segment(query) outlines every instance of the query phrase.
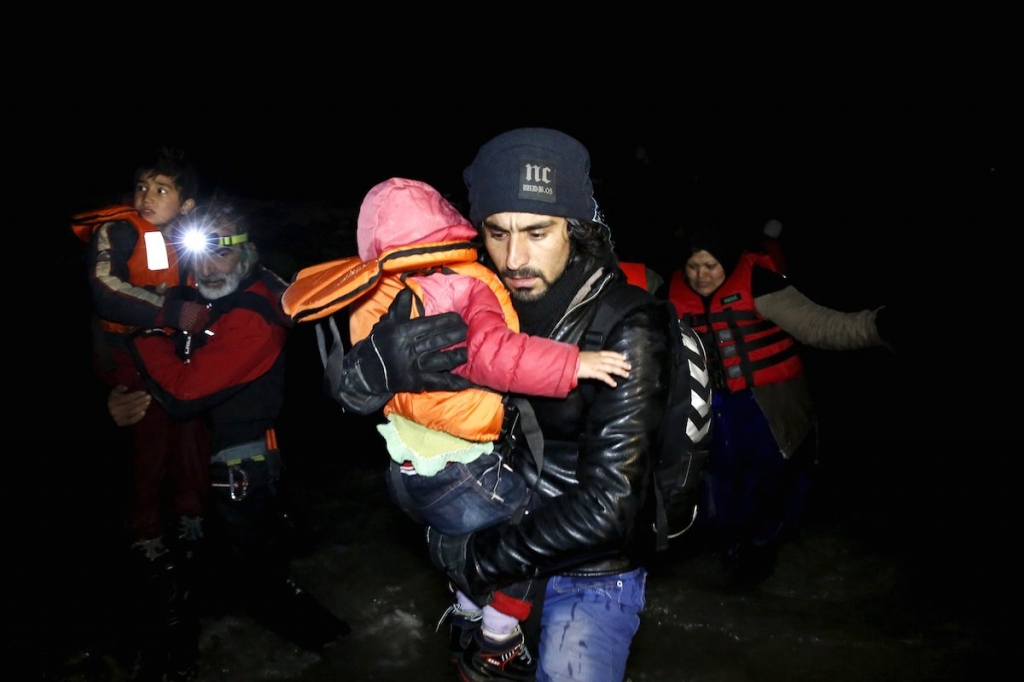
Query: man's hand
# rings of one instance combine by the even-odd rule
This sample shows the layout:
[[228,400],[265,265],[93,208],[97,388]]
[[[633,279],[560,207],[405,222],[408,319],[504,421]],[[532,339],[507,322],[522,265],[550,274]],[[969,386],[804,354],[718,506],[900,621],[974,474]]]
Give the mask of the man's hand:
[[467,325],[457,313],[445,313],[410,320],[413,298],[413,290],[406,288],[398,294],[387,312],[373,328],[368,338],[381,367],[386,390],[393,392],[455,391],[470,387],[471,383],[462,377],[450,374],[450,370],[466,362],[466,348],[443,350],[466,340]]
[[426,530],[426,535],[431,561],[438,568],[445,572],[458,589],[469,597],[477,604],[482,606],[490,602],[493,598],[493,593],[477,594],[471,584],[471,577],[467,571],[475,571],[475,563],[469,555],[471,548],[470,542],[472,534],[457,536],[447,536],[428,526]]
[[335,399],[348,409],[361,414],[368,414],[380,408],[396,392],[455,391],[470,387],[472,382],[449,372],[466,361],[466,347],[448,350],[451,346],[465,341],[467,326],[456,312],[409,319],[413,298],[412,290],[404,289],[395,299],[388,311],[372,329],[369,337],[354,345],[342,360],[341,378]]
[[119,384],[112,389],[108,396],[107,402],[108,410],[116,425],[121,426],[130,426],[136,424],[145,416],[152,399],[150,394],[141,390],[129,392],[126,386]]

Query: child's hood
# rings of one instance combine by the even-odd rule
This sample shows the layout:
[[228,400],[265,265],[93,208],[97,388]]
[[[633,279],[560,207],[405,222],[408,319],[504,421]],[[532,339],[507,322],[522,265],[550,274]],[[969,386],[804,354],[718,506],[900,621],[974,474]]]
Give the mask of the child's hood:
[[449,241],[469,241],[477,238],[476,230],[436,189],[424,182],[402,178],[391,178],[374,186],[366,195],[361,205],[357,222],[357,238],[359,257],[365,261],[377,258],[382,253],[392,248],[420,243],[433,243]]

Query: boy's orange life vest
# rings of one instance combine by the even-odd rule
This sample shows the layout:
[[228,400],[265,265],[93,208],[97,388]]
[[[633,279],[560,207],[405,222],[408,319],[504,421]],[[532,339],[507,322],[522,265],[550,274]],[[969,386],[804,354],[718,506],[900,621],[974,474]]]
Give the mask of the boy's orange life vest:
[[[127,263],[130,283],[140,287],[165,285],[169,287],[193,283],[190,274],[184,283],[181,279],[178,255],[176,249],[163,240],[168,268],[156,269],[150,268],[145,233],[159,233],[163,236],[159,229],[140,215],[134,208],[126,206],[112,206],[94,211],[83,212],[75,215],[72,220],[72,229],[75,235],[84,242],[89,243],[94,233],[106,222],[122,221],[131,224],[138,233],[139,237],[134,250]],[[113,321],[102,319],[101,324],[104,330],[122,333],[130,332],[134,328]]]
[[[363,261],[357,257],[345,258],[309,267],[299,271],[282,298],[283,310],[296,322],[314,321],[328,316],[358,301],[350,314],[349,325],[350,338],[353,344],[365,338],[402,288],[409,286],[421,301],[422,292],[417,281],[408,275],[442,272],[472,276],[486,283],[499,301],[509,328],[518,333],[519,323],[508,291],[494,272],[478,262],[476,249],[470,242],[437,242],[399,247],[385,251],[376,260]],[[504,413],[502,394],[486,389],[472,388],[457,392],[397,393],[384,408],[385,415],[395,412],[425,426],[476,442],[494,441],[499,437]],[[412,318],[421,313],[414,305]]]

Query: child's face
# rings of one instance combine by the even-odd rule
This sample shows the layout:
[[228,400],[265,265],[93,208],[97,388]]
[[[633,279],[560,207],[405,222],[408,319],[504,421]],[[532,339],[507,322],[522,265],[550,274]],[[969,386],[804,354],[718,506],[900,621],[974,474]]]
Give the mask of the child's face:
[[136,185],[134,193],[134,208],[148,221],[159,227],[163,227],[172,221],[176,216],[187,214],[194,205],[193,199],[181,202],[179,192],[174,183],[169,177],[161,174],[143,174]]

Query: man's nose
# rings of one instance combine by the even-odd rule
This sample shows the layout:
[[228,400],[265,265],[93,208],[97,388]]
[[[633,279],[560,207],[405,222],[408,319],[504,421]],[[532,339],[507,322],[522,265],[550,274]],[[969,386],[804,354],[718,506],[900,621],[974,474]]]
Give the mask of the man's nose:
[[517,270],[527,265],[529,261],[528,246],[524,239],[517,235],[512,235],[509,240],[506,258],[506,267],[511,270]]

